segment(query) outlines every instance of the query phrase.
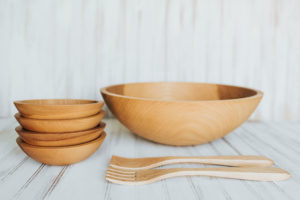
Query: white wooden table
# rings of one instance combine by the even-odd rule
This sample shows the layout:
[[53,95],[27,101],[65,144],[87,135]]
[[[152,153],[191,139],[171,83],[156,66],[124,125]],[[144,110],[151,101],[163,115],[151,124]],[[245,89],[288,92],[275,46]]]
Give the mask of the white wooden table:
[[[107,137],[101,148],[93,155],[83,162],[69,166],[49,166],[36,162],[24,154],[14,141],[17,136],[13,128],[18,124],[14,119],[0,119],[0,200],[13,199],[215,199],[289,199],[300,199],[300,122],[248,122],[224,138],[208,144],[186,147],[174,147],[156,144],[137,137],[132,134],[115,119],[106,119],[107,125]],[[123,156],[134,157],[177,155],[195,156],[206,155],[265,155],[274,160],[277,166],[291,172],[291,179],[280,182],[265,182],[245,181],[204,177],[183,177],[170,179],[144,186],[127,186],[112,184],[105,181],[105,172],[112,154]],[[198,165],[183,165],[187,167],[202,167]]]

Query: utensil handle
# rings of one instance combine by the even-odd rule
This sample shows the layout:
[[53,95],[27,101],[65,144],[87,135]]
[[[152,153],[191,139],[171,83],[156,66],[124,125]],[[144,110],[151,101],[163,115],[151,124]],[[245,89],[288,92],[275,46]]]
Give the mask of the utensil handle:
[[167,178],[183,176],[203,176],[216,177],[247,180],[262,181],[278,181],[288,179],[290,176],[290,174],[284,170],[279,168],[267,167],[219,167],[217,168],[181,168],[163,169],[159,172],[160,176],[160,180]]
[[234,166],[269,166],[274,164],[274,162],[270,159],[266,157],[262,156],[211,156],[191,157],[185,157],[169,156],[171,157],[166,157],[162,158],[164,164],[170,164],[187,163],[191,163],[206,164],[215,165]]
[[127,158],[116,156],[112,156],[111,163],[110,161],[110,166],[121,169],[130,170],[138,170],[149,169],[165,165],[172,164],[186,163],[207,164],[213,165],[234,166],[271,166],[274,162],[270,159],[266,157],[262,156],[212,156],[190,157],[174,156],[162,157],[158,157],[136,158]]

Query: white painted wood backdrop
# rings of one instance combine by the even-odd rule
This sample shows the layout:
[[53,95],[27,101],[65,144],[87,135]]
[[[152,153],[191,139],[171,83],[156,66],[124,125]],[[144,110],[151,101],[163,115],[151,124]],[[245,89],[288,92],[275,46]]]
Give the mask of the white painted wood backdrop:
[[11,116],[15,111],[12,102],[17,99],[36,98],[100,98],[99,88],[110,84],[141,81],[188,81],[215,82],[240,85],[256,88],[265,92],[265,97],[252,119],[261,119],[274,120],[287,119],[300,120],[300,0],[128,0],[23,0],[0,0],[0,117]]

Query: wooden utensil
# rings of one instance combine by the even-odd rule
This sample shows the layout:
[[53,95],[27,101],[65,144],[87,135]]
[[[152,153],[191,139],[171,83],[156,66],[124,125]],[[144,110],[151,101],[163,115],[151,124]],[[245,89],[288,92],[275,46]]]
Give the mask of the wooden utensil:
[[238,179],[246,180],[263,181],[279,181],[287,179],[290,177],[289,173],[279,168],[267,167],[228,167],[206,168],[182,168],[160,169],[156,169],[136,170],[138,171],[130,170],[123,170],[109,167],[106,174],[106,180],[114,183],[126,185],[139,185],[148,184],[159,181],[165,179],[174,177],[187,176],[205,176],[225,178]]
[[103,132],[99,137],[92,141],[85,143],[77,145],[68,146],[62,147],[43,147],[31,145],[26,143],[19,138],[16,140],[21,149],[30,157],[35,160],[42,163],[50,165],[67,165],[79,162],[87,158],[93,154],[100,146],[104,140],[106,136],[106,132]]
[[119,169],[132,170],[136,170],[149,169],[165,165],[171,164],[188,163],[209,164],[213,165],[236,166],[271,166],[274,162],[270,159],[266,157],[262,156],[211,156],[189,157],[182,157],[176,156],[160,157],[138,158],[128,158],[117,156],[112,156],[111,160],[109,165],[114,168]]
[[132,132],[146,139],[163,144],[174,145],[194,145],[209,142],[215,140],[224,136],[242,124],[251,114],[255,110],[263,95],[263,93],[257,90],[240,87],[225,85],[196,83],[180,82],[152,82],[148,83],[134,83],[117,85],[106,87],[101,89],[101,93],[107,105],[117,119]]
[[94,134],[92,133],[97,132],[101,133],[104,129],[105,128],[105,124],[104,122],[100,122],[100,123],[97,127],[84,131],[73,132],[63,133],[42,133],[30,131],[27,130],[22,128],[21,126],[16,127],[15,129],[19,136],[24,139],[31,140],[51,141],[61,140],[68,139],[76,137],[79,137],[88,134]]
[[40,119],[69,119],[82,118],[94,115],[99,113],[105,102],[92,100],[68,99],[40,99],[38,100],[27,100],[15,101],[14,103],[17,109],[21,114],[23,116],[27,118]]
[[39,146],[51,147],[51,146],[55,147],[64,146],[76,145],[88,142],[93,140],[97,138],[101,135],[102,132],[96,131],[98,132],[92,132],[92,133],[76,137],[60,140],[44,141],[46,140],[34,140],[26,138],[21,137],[22,140],[28,144]]
[[47,120],[49,119],[34,119],[22,117],[19,113],[15,114],[15,117],[22,127],[28,130],[34,131],[37,132],[56,133],[63,132],[72,132],[88,130],[97,126],[105,115],[105,111],[101,110],[98,114],[91,116],[83,118],[71,119],[64,119],[60,120],[54,119]]

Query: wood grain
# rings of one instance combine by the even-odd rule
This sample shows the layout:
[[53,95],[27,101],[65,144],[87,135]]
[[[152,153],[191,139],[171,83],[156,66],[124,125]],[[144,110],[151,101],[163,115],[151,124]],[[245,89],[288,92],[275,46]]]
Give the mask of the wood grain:
[[24,100],[14,101],[14,105],[15,105],[19,112],[23,117],[35,119],[71,119],[82,118],[94,115],[100,112],[105,102],[92,100],[68,99],[40,99],[38,100]]
[[97,132],[92,132],[88,134],[76,137],[66,139],[58,140],[54,140],[50,141],[44,140],[36,140],[20,137],[24,142],[31,145],[42,146],[50,147],[51,146],[55,147],[55,146],[59,147],[60,146],[65,146],[76,145],[88,142],[93,140],[97,138],[101,135],[102,132],[100,131],[95,131]]
[[55,165],[60,166],[73,164],[81,161],[87,158],[93,154],[101,145],[106,137],[106,133],[102,132],[100,136],[93,140],[85,143],[75,145],[67,146],[37,146],[25,143],[21,138],[17,138],[16,141],[19,146],[28,156],[37,161],[44,164],[51,165]]
[[117,119],[132,132],[146,139],[163,144],[172,145],[195,145],[210,142],[224,136],[245,122],[254,111],[258,105],[263,96],[262,92],[257,90],[235,86],[216,84],[207,84],[191,82],[146,82],[144,83],[136,83],[122,84],[105,87],[101,89],[101,93],[107,106]]
[[106,112],[103,110],[98,113],[92,116],[84,117],[85,118],[69,119],[59,119],[61,120],[55,119],[51,120],[45,119],[36,119],[26,118],[17,113],[14,115],[16,119],[24,129],[40,133],[58,133],[75,132],[88,130],[94,128],[99,125],[104,116]]
[[[15,142],[17,135],[14,128],[17,124],[13,118],[5,119],[0,119],[0,199],[10,199],[14,198],[25,199],[86,199],[138,199],[202,199],[206,200],[213,199],[230,199],[234,200],[269,199],[280,200],[285,199],[298,200],[300,183],[299,168],[300,162],[298,153],[293,148],[300,145],[297,138],[300,128],[299,122],[282,121],[278,122],[247,122],[238,129],[224,138],[211,143],[190,147],[176,147],[157,144],[145,140],[132,134],[115,119],[104,119],[107,124],[106,131],[108,132],[106,140],[98,151],[85,161],[68,167],[50,166],[45,165],[41,170],[41,164],[29,158],[24,160],[25,156]],[[185,177],[168,179],[145,186],[122,186],[105,182],[105,172],[113,153],[125,157],[175,156],[180,155],[185,156],[230,155],[262,155],[272,158],[275,162],[277,167],[287,170],[291,175],[290,179],[280,182],[263,182],[232,180],[219,178],[199,177]],[[171,167],[181,168],[186,167],[205,167],[205,165],[197,164],[178,164]]]
[[106,175],[106,180],[111,181],[109,182],[125,185],[138,185],[149,184],[169,178],[179,177],[184,176],[205,176],[221,178],[228,178],[245,180],[262,181],[280,181],[288,179],[290,177],[289,173],[279,168],[269,167],[229,167],[207,168],[182,168],[160,169],[131,170],[126,170],[116,169],[110,166],[109,165]]
[[172,164],[188,163],[201,164],[213,165],[234,166],[270,166],[274,164],[272,160],[266,157],[262,156],[202,156],[194,157],[174,156],[160,157],[138,158],[127,158],[113,155],[110,161],[109,166],[110,166],[116,169],[132,170],[136,170],[149,169]]
[[101,122],[97,127],[84,131],[75,132],[63,133],[41,133],[30,131],[24,129],[20,126],[16,127],[15,130],[21,138],[25,138],[31,140],[51,141],[56,140],[61,140],[68,139],[94,133],[95,132],[100,132],[100,133],[104,130],[105,126],[105,123]]

